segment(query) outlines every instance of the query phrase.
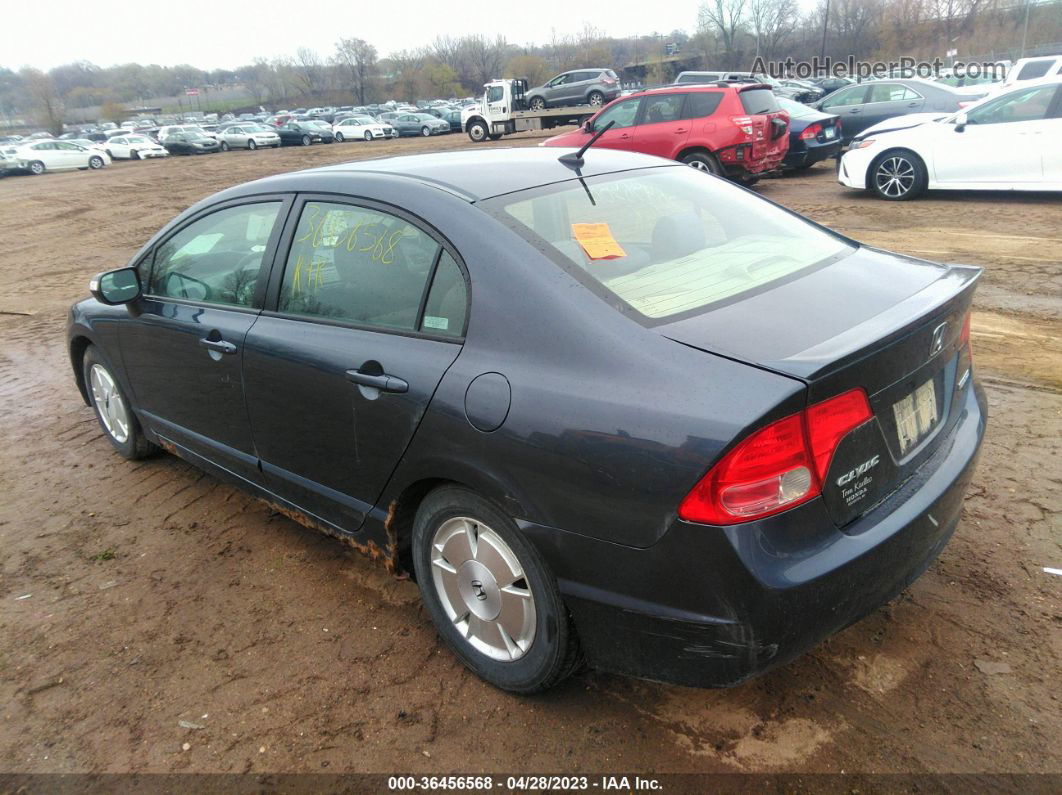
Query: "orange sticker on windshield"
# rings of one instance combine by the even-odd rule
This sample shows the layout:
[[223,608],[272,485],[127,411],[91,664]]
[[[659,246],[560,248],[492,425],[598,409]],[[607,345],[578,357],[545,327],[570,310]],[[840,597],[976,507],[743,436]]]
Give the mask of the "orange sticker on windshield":
[[573,223],[572,228],[573,236],[591,260],[601,260],[619,258],[627,256],[624,250],[613,236],[607,223]]

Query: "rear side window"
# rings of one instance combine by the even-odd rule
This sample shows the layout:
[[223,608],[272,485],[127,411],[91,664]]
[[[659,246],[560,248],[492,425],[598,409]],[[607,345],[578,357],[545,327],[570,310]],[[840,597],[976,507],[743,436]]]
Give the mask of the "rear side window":
[[1019,72],[1017,76],[1019,80],[1034,79],[1045,76],[1050,68],[1054,63],[1054,59],[1043,59],[1045,60],[1032,61],[1025,64]]
[[656,96],[648,96],[643,100],[645,105],[643,124],[650,124],[674,121],[682,118],[682,110],[686,94],[667,94]]
[[443,251],[439,260],[425,306],[421,327],[424,332],[448,336],[459,337],[463,335],[467,310],[467,290],[462,271],[449,252]]
[[720,105],[723,96],[723,92],[698,92],[689,94],[687,100],[685,114],[686,118],[699,118],[712,115]]
[[[287,260],[281,286],[278,310],[285,313],[344,321],[366,326],[410,331],[417,330],[422,299],[441,247],[437,242],[418,227],[399,217],[370,208],[328,202],[308,202],[304,205]],[[437,334],[440,329],[424,329]]]
[[868,99],[870,103],[878,102],[901,101],[907,101],[919,99],[921,96],[911,89],[899,84],[888,84],[878,83],[872,85]]
[[768,89],[752,89],[740,92],[740,98],[745,112],[751,115],[756,115],[774,112],[780,110],[778,103],[772,91]]

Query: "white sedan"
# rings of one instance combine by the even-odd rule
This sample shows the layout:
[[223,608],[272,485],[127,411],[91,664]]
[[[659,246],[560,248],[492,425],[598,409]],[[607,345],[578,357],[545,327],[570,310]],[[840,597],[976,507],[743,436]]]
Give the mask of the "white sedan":
[[15,154],[19,169],[27,170],[36,175],[49,171],[81,169],[99,169],[110,163],[111,159],[106,153],[61,140],[40,140],[17,147]]
[[398,133],[391,125],[381,122],[368,116],[347,117],[332,125],[334,138],[338,143],[347,140],[360,140],[369,141],[379,138],[398,138]]
[[865,134],[841,158],[838,179],[843,186],[871,191],[884,200],[912,200],[929,189],[1062,191],[1062,96],[1062,78],[1051,82],[1030,85],[991,96],[946,116],[901,129]]
[[158,143],[143,135],[130,134],[112,137],[106,141],[105,146],[107,153],[114,159],[137,159],[166,157],[169,153]]
[[275,129],[266,125],[253,122],[248,122],[227,127],[215,134],[223,151],[233,148],[244,148],[252,150],[262,147],[271,147],[276,148],[281,145],[281,140]]

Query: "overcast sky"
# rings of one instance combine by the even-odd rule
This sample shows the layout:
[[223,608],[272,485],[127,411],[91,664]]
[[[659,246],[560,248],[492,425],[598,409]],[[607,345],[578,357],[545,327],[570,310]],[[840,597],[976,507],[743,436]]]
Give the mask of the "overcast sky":
[[351,0],[286,3],[263,0],[248,2],[169,2],[94,3],[83,0],[51,0],[44,4],[7,1],[0,25],[0,65],[16,69],[27,65],[46,69],[76,60],[86,60],[101,66],[132,62],[172,65],[183,63],[206,69],[239,67],[259,56],[293,55],[301,45],[329,55],[338,37],[360,37],[374,44],[381,56],[393,51],[427,45],[438,35],[501,34],[514,44],[543,43],[556,35],[577,34],[587,21],[608,35],[619,37],[683,29],[692,32],[696,25],[698,0],[668,0],[652,3],[645,0],[612,0],[607,4],[573,2],[569,0],[537,0],[533,2],[470,2],[466,0]]

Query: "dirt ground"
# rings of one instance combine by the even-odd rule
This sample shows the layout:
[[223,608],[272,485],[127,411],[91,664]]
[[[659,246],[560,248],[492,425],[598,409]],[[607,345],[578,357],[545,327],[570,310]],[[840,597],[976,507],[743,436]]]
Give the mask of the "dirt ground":
[[[114,455],[74,385],[64,348],[65,313],[95,272],[122,264],[163,223],[194,201],[231,184],[274,173],[367,156],[470,146],[465,137],[342,145],[113,165],[101,171],[0,179],[0,705],[0,771],[16,771],[622,772],[1062,772],[1062,706],[1060,702],[1062,578],[1042,571],[1062,564],[1062,199],[1056,197],[956,194],[897,205],[841,190],[826,163],[801,176],[761,182],[759,192],[866,243],[928,258],[986,266],[973,326],[974,355],[991,404],[991,421],[981,462],[957,533],[936,564],[901,597],[788,666],[733,690],[705,691],[659,685],[585,671],[547,695],[524,699],[497,691],[469,674],[439,643],[412,582],[396,580],[349,549],[270,511],[265,505],[166,454],[131,464]],[[489,146],[528,145],[539,139],[524,135]]]

